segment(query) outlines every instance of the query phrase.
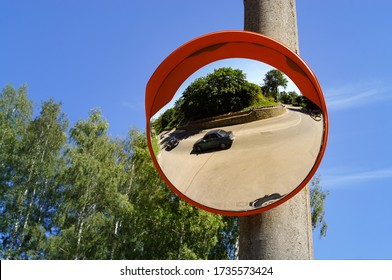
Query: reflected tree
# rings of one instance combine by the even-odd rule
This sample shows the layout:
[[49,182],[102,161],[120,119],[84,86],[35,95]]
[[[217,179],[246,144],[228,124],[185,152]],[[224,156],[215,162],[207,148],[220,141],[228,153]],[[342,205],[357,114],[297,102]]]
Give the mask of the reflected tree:
[[287,88],[288,81],[284,74],[280,71],[276,69],[272,69],[266,73],[264,79],[263,78],[264,83],[262,86],[263,93],[268,97],[273,97],[277,102],[279,98],[279,87]]
[[189,120],[195,120],[210,117],[227,113],[239,111],[255,103],[260,99],[263,98],[260,87],[255,84],[251,83],[246,80],[246,74],[241,70],[228,67],[224,68],[215,69],[213,73],[207,74],[207,76],[198,78],[186,88],[181,98],[181,104],[180,109],[183,113],[185,118]]

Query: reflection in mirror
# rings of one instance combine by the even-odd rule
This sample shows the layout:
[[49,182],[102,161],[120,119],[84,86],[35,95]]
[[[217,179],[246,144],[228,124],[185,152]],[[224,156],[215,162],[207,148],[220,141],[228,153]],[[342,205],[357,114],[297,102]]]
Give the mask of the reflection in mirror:
[[188,78],[177,91],[172,101],[163,108],[150,120],[151,128],[150,134],[157,162],[168,180],[185,196],[198,203],[211,208],[226,211],[247,211],[264,207],[283,198],[300,185],[314,166],[322,144],[324,129],[323,114],[317,106],[300,93],[295,84],[283,73],[266,64],[254,60],[244,59],[225,59],[206,65]]

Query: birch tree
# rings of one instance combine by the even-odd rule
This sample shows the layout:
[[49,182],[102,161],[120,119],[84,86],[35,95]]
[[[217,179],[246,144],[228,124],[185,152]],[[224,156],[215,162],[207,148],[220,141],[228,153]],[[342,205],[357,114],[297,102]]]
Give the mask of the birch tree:
[[24,136],[32,114],[32,102],[27,99],[26,87],[24,86],[18,89],[13,88],[11,85],[7,85],[2,91],[0,98],[0,220],[1,258],[12,258],[10,253],[16,245],[16,234],[19,229],[19,224],[15,224],[16,222],[18,209],[16,203],[18,196],[13,194],[16,187],[13,178],[15,172],[13,168],[18,164],[17,152],[21,144],[21,140]]
[[326,198],[329,194],[329,191],[324,191],[321,185],[320,176],[318,175],[313,178],[310,183],[310,196],[311,198],[310,202],[311,208],[311,213],[312,229],[314,230],[319,229],[319,237],[326,237],[327,233],[328,225],[325,219],[325,212],[324,207]]
[[103,118],[99,110],[93,110],[86,121],[79,120],[70,131],[69,145],[65,152],[65,157],[67,166],[63,179],[65,190],[63,209],[59,215],[60,227],[61,231],[59,235],[52,238],[49,257],[67,259],[108,259],[114,254],[115,246],[113,239],[118,233],[120,224],[119,217],[131,215],[132,206],[125,194],[121,193],[121,189],[124,185],[127,177],[120,155],[122,149],[120,143],[110,139],[107,133],[108,124]]
[[[2,253],[4,258],[33,259],[43,258],[47,236],[52,231],[53,215],[57,208],[57,200],[59,189],[57,175],[60,169],[60,152],[66,140],[65,132],[67,125],[67,121],[61,111],[61,105],[51,100],[43,103],[39,114],[35,119],[31,119],[31,102],[27,99],[24,86],[18,92],[7,86],[2,97],[2,101],[8,101],[8,105],[4,102],[2,108],[2,124],[3,128],[1,144],[4,150],[2,166],[6,168],[2,170],[2,188],[3,197],[1,211]],[[13,103],[12,99],[20,102]]]
[[126,142],[127,153],[130,157],[134,174],[129,198],[134,206],[134,213],[124,221],[122,240],[119,258],[130,259],[194,259],[223,258],[228,258],[228,254],[222,250],[214,250],[222,240],[222,233],[227,229],[224,217],[206,212],[196,208],[185,202],[175,195],[159,176],[152,162],[148,149],[145,135],[132,129]]
[[50,99],[42,103],[40,111],[36,117],[32,118],[32,102],[27,98],[26,87],[16,89],[7,85],[0,96],[0,257],[4,259],[212,259],[233,258],[236,244],[236,219],[212,214],[196,208],[185,202],[175,195],[159,176],[149,154],[145,134],[133,128],[125,139],[113,139],[108,132],[109,125],[99,110],[93,110],[87,120],[80,120],[67,132],[68,121],[59,104]]

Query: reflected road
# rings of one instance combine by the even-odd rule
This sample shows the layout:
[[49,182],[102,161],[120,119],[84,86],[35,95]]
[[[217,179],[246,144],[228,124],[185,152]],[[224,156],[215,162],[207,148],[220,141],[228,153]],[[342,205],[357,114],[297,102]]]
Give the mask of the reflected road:
[[[162,150],[158,156],[158,162],[166,176],[177,189],[191,199],[203,205],[221,210],[242,211],[255,209],[249,204],[262,197],[276,193],[286,195],[295,189],[309,173],[314,164],[320,149],[323,133],[323,120],[317,121],[293,107],[287,110],[283,115],[269,119],[220,128],[233,131],[235,139],[231,148],[224,150],[214,150],[198,154],[192,151],[193,144],[209,130],[205,130],[198,133],[189,133],[189,137],[182,139],[177,147],[170,151]],[[172,131],[170,135],[184,134],[184,131]]]

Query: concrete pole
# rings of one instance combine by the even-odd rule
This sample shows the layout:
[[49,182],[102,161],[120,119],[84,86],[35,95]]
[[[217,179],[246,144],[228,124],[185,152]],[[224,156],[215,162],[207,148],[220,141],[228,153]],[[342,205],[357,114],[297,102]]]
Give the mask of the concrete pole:
[[[313,259],[313,249],[310,207],[310,194],[308,186],[291,199],[283,204],[271,210],[256,215],[244,217],[240,217],[239,224],[239,259],[243,259],[254,260],[258,259],[271,260],[304,260]],[[293,50],[294,52],[299,53],[295,0],[244,0],[244,29],[266,35],[279,41]]]

